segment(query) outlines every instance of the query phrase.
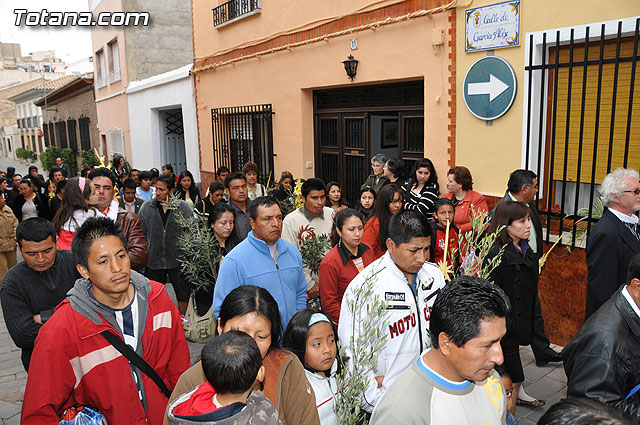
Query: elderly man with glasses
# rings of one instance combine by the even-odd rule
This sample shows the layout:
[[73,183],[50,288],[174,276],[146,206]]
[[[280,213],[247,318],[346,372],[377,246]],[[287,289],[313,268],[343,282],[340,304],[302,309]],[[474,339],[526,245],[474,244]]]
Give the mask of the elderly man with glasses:
[[620,286],[626,282],[627,272],[631,258],[636,254],[640,253],[640,227],[637,213],[640,209],[640,184],[638,171],[632,169],[618,168],[604,178],[599,190],[603,202],[606,207],[602,216],[591,232],[587,241],[586,258],[588,269],[588,279],[585,316],[587,318],[592,314],[613,295]]

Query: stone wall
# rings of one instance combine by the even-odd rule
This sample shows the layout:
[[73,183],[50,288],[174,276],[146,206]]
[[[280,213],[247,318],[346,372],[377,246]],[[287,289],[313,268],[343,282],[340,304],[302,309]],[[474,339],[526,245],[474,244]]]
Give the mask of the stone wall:
[[140,80],[170,71],[193,62],[192,24],[191,13],[191,2],[180,0],[172,0],[159,2],[155,0],[124,0],[123,5],[123,11],[144,12],[150,12],[149,26],[135,26],[125,27],[126,58],[127,74],[128,81]]

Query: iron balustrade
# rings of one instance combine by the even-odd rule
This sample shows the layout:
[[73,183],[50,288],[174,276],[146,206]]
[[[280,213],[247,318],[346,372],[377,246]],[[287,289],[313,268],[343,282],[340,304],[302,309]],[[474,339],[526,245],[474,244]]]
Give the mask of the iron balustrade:
[[213,22],[215,28],[223,24],[253,12],[261,10],[261,0],[230,0],[212,9],[213,15]]
[[[577,213],[581,206],[589,212],[584,219],[587,236],[598,219],[594,215],[594,202],[597,188],[604,176],[617,167],[640,168],[640,144],[639,95],[636,90],[640,18],[633,25],[623,31],[623,21],[618,21],[615,34],[603,24],[595,27],[586,26],[577,38],[577,28],[572,28],[568,39],[561,39],[561,31],[555,31],[555,41],[547,40],[554,36],[553,32],[543,32],[541,43],[530,33],[525,71],[528,82],[526,97],[525,163],[527,168],[533,170],[543,183],[535,201],[546,225],[546,242],[552,233],[562,235],[565,228],[571,226],[571,246],[575,247],[578,221],[584,218]],[[539,52],[534,60],[535,49]]]

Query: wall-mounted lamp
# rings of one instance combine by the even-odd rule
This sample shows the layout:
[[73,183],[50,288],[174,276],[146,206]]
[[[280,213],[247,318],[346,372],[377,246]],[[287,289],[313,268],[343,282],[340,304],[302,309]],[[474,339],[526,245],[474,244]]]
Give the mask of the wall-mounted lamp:
[[348,59],[342,62],[344,66],[347,76],[353,80],[355,76],[356,76],[358,63],[359,61],[355,59],[352,55],[348,55]]

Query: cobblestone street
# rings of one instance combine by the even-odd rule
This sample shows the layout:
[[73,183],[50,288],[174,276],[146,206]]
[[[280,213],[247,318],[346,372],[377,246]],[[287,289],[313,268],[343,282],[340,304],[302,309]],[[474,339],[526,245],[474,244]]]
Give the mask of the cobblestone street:
[[20,413],[27,375],[23,367],[20,357],[20,350],[12,341],[7,330],[4,319],[4,315],[0,315],[0,419],[4,425],[20,424]]

